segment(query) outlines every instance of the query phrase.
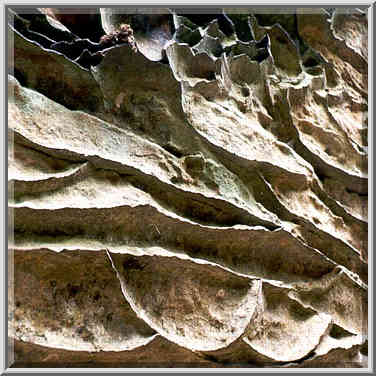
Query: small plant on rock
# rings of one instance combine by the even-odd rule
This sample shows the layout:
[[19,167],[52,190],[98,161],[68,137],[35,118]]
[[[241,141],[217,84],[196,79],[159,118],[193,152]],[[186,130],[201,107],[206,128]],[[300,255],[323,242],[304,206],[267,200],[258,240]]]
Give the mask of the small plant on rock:
[[108,34],[102,36],[99,43],[104,47],[102,48],[108,48],[117,45],[117,44],[128,43],[131,47],[134,52],[137,52],[137,49],[134,36],[133,34],[133,30],[130,25],[126,24],[121,24],[118,29]]

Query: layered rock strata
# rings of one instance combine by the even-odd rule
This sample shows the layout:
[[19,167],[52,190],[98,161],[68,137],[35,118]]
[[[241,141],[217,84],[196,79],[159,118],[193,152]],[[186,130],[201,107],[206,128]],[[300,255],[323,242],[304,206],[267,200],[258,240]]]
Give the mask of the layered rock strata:
[[[359,10],[296,9],[290,14],[268,14],[232,9],[199,13],[173,9],[134,9],[125,13],[105,8],[71,14],[56,8],[28,9],[15,7],[9,10],[8,39],[8,116],[9,262],[9,345],[14,355],[14,367],[328,367],[367,367],[368,303],[368,194],[367,81],[368,75],[367,12]],[[123,39],[109,47],[100,42],[101,34],[117,32],[123,23],[131,26],[137,49]]]

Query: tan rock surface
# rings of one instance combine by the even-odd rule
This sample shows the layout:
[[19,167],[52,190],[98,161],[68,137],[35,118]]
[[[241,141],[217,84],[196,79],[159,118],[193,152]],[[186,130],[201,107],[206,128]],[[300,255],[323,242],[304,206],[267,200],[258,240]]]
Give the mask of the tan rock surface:
[[[238,367],[245,368],[282,367],[367,368],[368,350],[368,148],[367,125],[368,99],[367,14],[359,10],[296,9],[292,14],[237,13],[232,8],[217,14],[186,14],[182,11],[137,9],[131,14],[120,15],[107,8],[92,10],[84,19],[58,8],[42,8],[33,14],[16,7],[9,13],[8,154],[9,219],[14,231],[9,239],[9,257],[13,264],[9,278],[9,348],[14,351],[14,367]],[[122,41],[106,49],[98,40],[98,31],[112,32],[127,19],[133,30],[138,51]],[[93,34],[81,35],[76,27],[80,19]]]

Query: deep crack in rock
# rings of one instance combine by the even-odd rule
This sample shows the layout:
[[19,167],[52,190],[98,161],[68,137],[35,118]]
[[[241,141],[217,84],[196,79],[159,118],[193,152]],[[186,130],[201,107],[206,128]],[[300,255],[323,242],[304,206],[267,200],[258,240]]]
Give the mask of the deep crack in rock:
[[365,368],[368,360],[368,127],[368,67],[367,14],[359,9],[295,9],[291,11],[254,9],[114,8],[67,9],[14,7],[8,10],[8,142],[9,213],[14,229],[8,253],[14,262],[14,274],[9,276],[8,330],[15,357],[14,367],[110,367]]

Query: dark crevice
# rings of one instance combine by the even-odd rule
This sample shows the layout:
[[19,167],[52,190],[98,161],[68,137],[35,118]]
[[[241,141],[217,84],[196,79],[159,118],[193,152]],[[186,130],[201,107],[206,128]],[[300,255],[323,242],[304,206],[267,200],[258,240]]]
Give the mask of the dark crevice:
[[297,40],[297,35],[296,30],[297,30],[295,13],[282,13],[278,14],[278,13],[273,14],[269,13],[259,13],[255,12],[254,15],[256,18],[259,26],[263,27],[268,26],[272,26],[278,24],[288,33],[293,40]]
[[315,169],[315,173],[319,180],[320,180],[323,184],[324,180],[331,178],[328,175],[324,174],[321,170]]
[[264,49],[258,50],[256,55],[254,56],[252,60],[254,60],[260,63],[269,57],[270,55],[267,49],[266,48]]
[[26,38],[33,41],[37,43],[42,47],[46,48],[50,48],[50,47],[55,41],[43,35],[38,32],[30,31],[30,27],[31,23],[20,17],[15,13],[10,10],[8,12],[8,17],[9,23],[12,27]]
[[235,32],[238,39],[243,42],[248,42],[253,41],[253,37],[249,22],[249,15],[235,14],[228,14],[227,17],[231,19],[231,20],[234,25]]
[[349,332],[343,328],[335,324],[333,324],[331,329],[329,333],[329,336],[336,339],[340,339],[348,337],[354,336],[354,334]]
[[[99,86],[90,73],[76,62],[67,58],[73,65],[69,65],[64,62],[62,55],[55,54],[50,51],[42,49],[38,44],[24,40],[22,34],[10,27],[15,37],[15,55],[14,64],[16,68],[26,76],[27,87],[36,91],[62,105],[70,110],[81,110],[88,113],[98,113],[103,107],[103,99]],[[39,62],[44,60],[50,67],[50,69],[44,69],[40,64],[36,64],[34,72],[33,59]],[[69,76],[72,72],[75,80],[65,80],[65,75]],[[22,58],[23,51],[25,46],[29,52]],[[24,58],[27,64],[21,63]],[[21,59],[17,59],[19,55]]]
[[160,64],[161,64],[165,65],[170,66],[170,62],[169,61],[165,50],[162,50],[162,59],[157,62]]
[[368,356],[368,340],[366,340],[363,345],[362,345],[360,349],[360,353],[365,356]]
[[[110,37],[105,40],[100,39],[100,44],[88,39],[81,39],[75,35],[68,32],[61,34],[55,32],[56,29],[46,21],[46,16],[41,14],[31,14],[28,20],[21,17],[9,10],[9,18],[10,24],[24,37],[36,43],[41,47],[61,53],[70,60],[74,61],[83,68],[89,70],[91,66],[96,66],[102,61],[103,57],[101,51],[113,45],[119,44],[115,42],[110,45],[107,43]],[[91,39],[99,40],[101,37],[96,37]],[[102,38],[104,33],[100,26]],[[40,27],[42,22],[45,27]],[[47,28],[46,24],[50,25]]]
[[216,76],[215,72],[211,71],[213,72],[208,72],[206,76],[206,78],[208,81],[212,81],[216,80]]
[[103,58],[103,55],[99,52],[92,54],[86,49],[84,50],[83,50],[79,57],[75,59],[76,64],[77,63],[84,68],[88,69],[92,66],[94,66],[99,65]]
[[[217,20],[219,28],[226,36],[231,36],[234,32],[234,25],[231,19],[224,14],[222,9],[212,9],[208,10],[202,9],[196,10],[201,13],[192,13],[193,9],[176,9],[175,11],[177,15],[183,16],[187,18],[188,20],[201,27],[205,27],[209,25],[212,21]],[[211,13],[206,13],[209,11]]]
[[294,136],[295,140],[295,151],[304,159],[311,164],[314,169],[316,176],[323,182],[327,178],[337,179],[339,181],[346,187],[357,193],[367,195],[368,189],[367,178],[359,176],[354,176],[343,170],[335,166],[330,164],[325,160],[321,157],[310,150],[299,138]]
[[78,293],[80,289],[80,287],[75,285],[70,285],[72,284],[68,283],[67,288],[69,296],[69,298],[71,298],[75,297]]
[[360,197],[366,197],[366,198],[368,197],[368,193],[360,193],[356,191],[350,189],[346,187],[345,186],[345,191],[350,194],[355,194],[359,196]]
[[161,147],[166,151],[174,156],[179,159],[185,155],[181,152],[174,146],[170,144],[161,145],[163,146]]
[[123,269],[124,271],[133,270],[143,270],[145,266],[143,265],[142,264],[137,257],[129,257],[122,263]]
[[91,42],[89,39],[80,39],[82,40],[71,41],[73,42],[62,41],[52,44],[50,48],[63,54],[68,58],[73,60],[80,56],[83,50],[87,50],[92,53],[99,52],[102,48],[100,44]]
[[50,39],[39,33],[34,32],[27,30],[27,29],[22,32],[21,31],[16,29],[16,30],[21,32],[24,37],[35,42],[42,47],[46,49],[50,49],[52,44],[56,42],[55,41]]
[[87,38],[94,42],[98,42],[101,37],[104,33],[102,26],[100,13],[99,8],[91,8],[89,10],[82,12],[82,8],[78,10],[82,13],[78,12],[67,13],[66,10],[61,11],[61,8],[47,8],[50,16],[58,21],[62,24],[74,34],[79,38],[83,39]]
[[312,57],[307,58],[304,62],[303,60],[303,66],[307,68],[312,67],[314,67],[320,64],[317,60]]
[[245,87],[242,87],[241,90],[242,95],[245,97],[249,97],[250,93],[250,92],[249,88]]
[[27,77],[20,71],[16,68],[14,66],[13,72],[9,72],[9,74],[13,75],[18,82],[19,82],[21,86],[27,87]]
[[258,41],[256,41],[256,47],[259,49],[263,49],[268,47],[270,43],[269,38],[270,37],[266,34],[263,38]]
[[231,36],[234,32],[234,25],[232,21],[225,14],[221,14],[220,17],[217,18],[219,27],[222,32],[227,36]]
[[218,359],[214,356],[209,354],[199,354],[201,355],[203,359],[210,361],[210,362],[219,363]]
[[78,37],[76,35],[68,31],[64,31],[54,27],[47,21],[46,15],[42,14],[37,8],[20,8],[14,7],[8,12],[11,14],[14,12],[22,18],[28,21],[28,28],[29,32],[35,32],[39,34],[43,35],[51,40],[56,41],[72,41]]

